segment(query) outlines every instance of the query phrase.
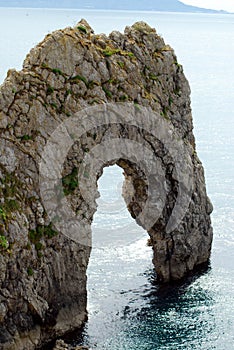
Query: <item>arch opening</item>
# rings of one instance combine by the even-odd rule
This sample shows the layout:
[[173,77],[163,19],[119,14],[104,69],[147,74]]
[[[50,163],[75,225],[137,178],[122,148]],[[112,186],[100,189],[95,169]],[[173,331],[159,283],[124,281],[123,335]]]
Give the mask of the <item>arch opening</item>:
[[[113,321],[115,326],[115,332],[121,325],[121,318],[124,317],[125,312],[131,305],[132,299],[136,291],[144,291],[143,287],[148,282],[148,273],[152,273],[153,268],[152,257],[153,254],[152,249],[148,244],[148,234],[134,219],[130,214],[122,194],[124,183],[126,176],[123,175],[123,168],[116,165],[104,167],[102,175],[98,179],[98,189],[100,196],[96,201],[98,205],[92,224],[92,249],[87,270],[87,301],[88,320],[85,327],[84,336],[88,342],[92,343],[92,338],[100,344],[103,342],[102,330],[103,332],[103,323],[107,324],[106,330],[110,333],[113,329]],[[109,334],[105,334],[106,340]]]
[[[98,174],[97,186],[98,192],[98,197],[96,200],[97,206],[97,210],[94,215],[92,225],[92,247],[102,244],[103,240],[106,242],[117,239],[120,245],[125,245],[127,237],[126,236],[126,232],[130,241],[135,239],[135,233],[138,232],[142,234],[146,234],[145,229],[138,225],[134,218],[134,213],[131,209],[131,204],[135,191],[132,176],[126,174],[125,168],[117,164],[105,166],[102,170],[102,175]],[[123,160],[118,162],[122,164]]]

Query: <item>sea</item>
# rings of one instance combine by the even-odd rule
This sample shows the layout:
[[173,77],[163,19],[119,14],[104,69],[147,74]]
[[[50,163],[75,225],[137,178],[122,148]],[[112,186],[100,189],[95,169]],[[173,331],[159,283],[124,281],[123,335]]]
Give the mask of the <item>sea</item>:
[[21,69],[23,60],[30,49],[43,39],[45,35],[57,29],[75,25],[81,18],[85,18],[97,33],[109,33],[113,30],[123,31],[125,27],[141,20],[156,28],[157,32],[173,47],[188,79],[191,87],[191,96],[197,152],[204,166],[208,194],[214,206],[212,217],[214,236],[211,259],[208,267],[179,284],[160,286],[156,283],[154,268],[152,262],[152,249],[147,243],[148,235],[131,218],[122,199],[121,190],[123,179],[122,169],[114,166],[105,169],[98,183],[100,195],[97,212],[92,226],[93,238],[93,246],[88,269],[88,320],[82,330],[69,336],[66,341],[74,345],[87,345],[90,349],[107,350],[212,350],[234,350],[234,344],[234,14],[210,14],[106,11],[54,9],[34,9],[0,8],[0,83],[2,83],[9,68]]

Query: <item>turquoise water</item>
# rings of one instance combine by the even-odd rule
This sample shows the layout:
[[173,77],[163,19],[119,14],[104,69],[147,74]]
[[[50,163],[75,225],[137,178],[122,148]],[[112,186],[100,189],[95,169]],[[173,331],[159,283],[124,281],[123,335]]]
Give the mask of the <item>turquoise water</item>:
[[232,350],[234,346],[234,180],[234,105],[234,15],[218,15],[122,12],[52,10],[0,9],[1,38],[0,43],[0,78],[2,82],[8,68],[20,68],[24,57],[31,47],[41,40],[45,34],[55,29],[75,24],[80,18],[85,17],[96,31],[107,33],[114,29],[120,30],[138,20],[144,20],[154,27],[176,51],[179,62],[183,64],[186,75],[190,82],[195,131],[198,153],[205,168],[208,193],[214,205],[212,218],[214,230],[214,241],[209,268],[181,285],[172,287],[158,287],[155,282],[154,270],[151,262],[152,254],[151,248],[147,246],[147,235],[130,220],[120,196],[122,176],[120,171],[115,167],[109,168],[102,177],[99,188],[104,202],[111,203],[114,187],[115,193],[113,211],[103,211],[101,201],[93,226],[93,247],[88,274],[88,300],[89,320],[81,336],[75,334],[72,342],[88,344],[95,349],[129,350],[146,349],[175,350],[179,349],[210,350]]

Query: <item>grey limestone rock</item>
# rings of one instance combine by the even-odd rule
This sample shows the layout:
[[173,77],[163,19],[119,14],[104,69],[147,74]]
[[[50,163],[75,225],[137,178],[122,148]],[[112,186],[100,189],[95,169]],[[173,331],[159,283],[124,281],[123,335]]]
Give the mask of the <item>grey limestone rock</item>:
[[[209,259],[212,239],[210,215],[212,207],[206,193],[203,167],[196,153],[190,102],[190,88],[174,52],[155,31],[146,24],[138,22],[121,33],[114,31],[109,36],[95,34],[86,21],[82,20],[74,27],[56,31],[50,34],[27,55],[22,71],[10,70],[0,89],[0,288],[0,348],[4,350],[29,350],[39,348],[44,344],[80,327],[87,317],[86,304],[86,272],[91,249],[89,238],[93,215],[96,209],[97,181],[105,165],[117,164],[123,168],[125,177],[123,195],[130,213],[149,233],[154,253],[153,259],[159,282],[168,282],[181,279],[195,268]],[[77,179],[83,160],[98,151],[103,156],[96,163],[91,177],[85,172],[81,184]],[[79,231],[80,239],[75,239],[77,230],[74,221],[66,222],[70,207],[75,212],[78,223],[83,225]],[[58,168],[61,172],[63,191],[62,196],[56,183],[51,184]],[[44,164],[45,146],[54,165]],[[55,198],[58,191],[61,204],[57,216],[51,214],[58,207]],[[48,181],[41,182],[40,164],[48,166],[43,174]],[[59,137],[47,147],[49,140],[53,139],[55,130],[60,130]],[[143,215],[144,203],[148,203],[146,219]],[[64,161],[61,145],[68,148]],[[120,140],[112,148],[108,146],[111,140]],[[62,345],[58,343],[56,349],[60,349]],[[49,210],[44,203],[50,203]],[[69,203],[64,210],[63,203]],[[64,226],[68,234],[63,234]],[[171,227],[167,229],[171,218]],[[67,127],[72,124],[72,130]]]

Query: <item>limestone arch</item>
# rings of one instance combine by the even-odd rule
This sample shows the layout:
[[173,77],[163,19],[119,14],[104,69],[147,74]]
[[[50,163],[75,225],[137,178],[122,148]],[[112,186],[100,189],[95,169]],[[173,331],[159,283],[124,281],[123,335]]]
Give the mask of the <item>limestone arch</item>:
[[[158,210],[157,218],[147,229],[152,239],[154,251],[154,261],[159,278],[163,282],[180,279],[196,267],[209,259],[212,237],[210,218],[212,207],[206,194],[203,168],[196,154],[190,105],[189,86],[172,48],[164,43],[163,39],[148,25],[140,22],[126,28],[124,34],[115,31],[108,35],[95,35],[86,21],[82,20],[75,27],[57,31],[49,35],[29,53],[20,72],[11,70],[0,88],[0,188],[1,194],[0,217],[0,281],[1,287],[0,310],[0,340],[3,349],[34,349],[44,343],[80,326],[86,318],[86,272],[90,251],[90,245],[79,242],[57,230],[62,215],[50,216],[59,199],[67,203],[76,215],[76,221],[90,226],[95,209],[94,195],[91,191],[91,201],[85,201],[82,195],[82,187],[77,179],[83,159],[97,146],[107,141],[118,139],[123,149],[132,149],[131,157],[119,154],[113,159],[104,160],[103,166],[109,162],[117,162],[124,170],[126,175],[125,198],[131,213],[145,227],[149,221],[147,215],[140,218],[144,206],[152,192],[147,192],[151,179],[154,187],[161,188],[160,195],[164,199],[158,208],[159,200],[150,202],[149,210],[151,214]],[[117,123],[111,123],[107,114],[105,123],[90,125],[89,129],[79,121],[73,129],[83,130],[80,138],[74,141],[72,133],[62,128],[63,138],[67,135],[69,148],[61,168],[60,163],[62,155],[58,137],[51,145],[52,159],[59,163],[58,171],[54,166],[50,171],[41,173],[47,180],[41,183],[40,170],[44,163],[44,152],[54,132],[74,117],[77,122],[82,111],[107,108],[108,102],[131,110],[131,124],[125,113],[116,113]],[[131,162],[134,155],[133,142],[141,144],[145,155],[149,151],[161,170],[153,179],[139,167],[139,155]],[[179,223],[170,230],[166,229],[175,208],[180,218]],[[177,202],[178,198],[189,201],[185,213],[180,214],[181,202]],[[147,129],[148,117],[152,112],[154,125]],[[50,186],[54,179],[54,172],[59,186]],[[45,209],[45,199],[52,207]],[[140,123],[135,121],[141,112]],[[145,169],[150,164],[148,155]],[[167,140],[173,140],[172,148]],[[85,175],[81,179],[85,185]],[[131,143],[126,145],[124,139]],[[109,150],[105,147],[104,154]]]

